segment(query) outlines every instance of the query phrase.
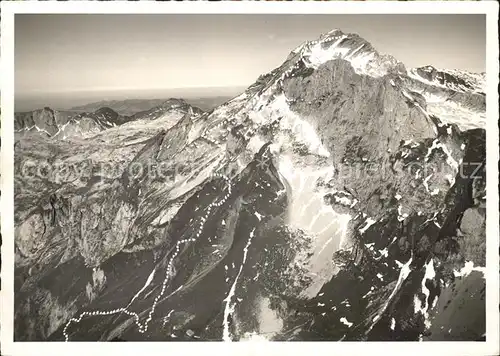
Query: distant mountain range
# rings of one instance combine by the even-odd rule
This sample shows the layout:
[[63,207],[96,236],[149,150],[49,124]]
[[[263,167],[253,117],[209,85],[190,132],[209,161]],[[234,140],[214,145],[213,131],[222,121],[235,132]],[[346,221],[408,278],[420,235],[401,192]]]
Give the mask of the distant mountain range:
[[[78,112],[86,109],[92,109],[97,105],[91,104],[84,107],[74,108],[68,111],[63,111],[53,110],[47,107],[42,109],[26,112],[15,113],[15,121],[14,125],[16,137],[23,137],[27,135],[40,135],[48,137],[65,139],[70,138],[84,138],[92,136],[104,130],[114,127],[119,126],[131,121],[140,120],[155,120],[166,114],[176,111],[186,113],[191,110],[192,114],[200,114],[204,112],[201,109],[187,104],[184,100],[171,98],[165,101],[139,101],[143,106],[135,104],[136,109],[148,107],[149,109],[137,111],[130,115],[124,115],[120,114],[108,106],[101,106],[101,104],[111,104],[115,107],[123,108],[126,106],[130,109],[133,101],[129,102],[128,101],[104,102],[98,103],[98,108],[92,111]],[[153,103],[155,107],[149,108]]]
[[15,145],[15,340],[88,341],[92,340],[165,341],[223,340],[330,341],[408,341],[481,340],[486,332],[485,280],[486,228],[486,125],[484,75],[430,67],[408,69],[396,58],[380,53],[359,35],[333,30],[294,49],[279,67],[262,75],[240,95],[206,112],[180,100],[160,102],[101,102],[62,113],[47,109],[16,116],[16,130],[21,135]]
[[[106,100],[73,107],[68,111],[80,111],[91,112],[103,107],[108,107],[122,115],[132,115],[142,111],[146,111],[161,105],[169,99],[127,99],[125,100]],[[199,107],[206,112],[231,99],[229,96],[214,96],[216,97],[197,98],[183,99],[189,104],[195,107]]]

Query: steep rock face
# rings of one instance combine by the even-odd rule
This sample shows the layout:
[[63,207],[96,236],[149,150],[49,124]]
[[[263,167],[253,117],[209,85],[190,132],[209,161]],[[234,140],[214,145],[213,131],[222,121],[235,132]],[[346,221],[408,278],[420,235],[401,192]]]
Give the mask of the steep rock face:
[[[285,84],[284,94],[291,102],[290,108],[310,122],[326,149],[330,153],[331,161],[346,177],[334,178],[338,187],[345,187],[356,192],[356,198],[366,206],[371,195],[386,181],[390,181],[398,188],[403,177],[397,177],[397,169],[394,162],[405,141],[422,142],[424,146],[436,137],[434,124],[416,105],[408,104],[408,100],[398,88],[391,85],[388,77],[379,78],[363,77],[356,74],[346,61],[332,61],[319,68],[311,76],[299,79],[293,78]],[[362,180],[353,180],[350,173],[364,175]],[[384,169],[384,174],[369,171],[376,167]],[[393,190],[385,188],[388,194]]]
[[[430,111],[426,93],[419,92],[401,62],[380,54],[358,36],[335,30],[294,50],[280,67],[262,76],[241,95],[206,114],[180,108],[166,116],[161,108],[72,144],[62,141],[20,141],[16,146],[16,172],[21,172],[16,181],[16,340],[214,340],[243,340],[257,336],[273,340],[412,340],[477,339],[484,331],[484,281],[480,267],[484,262],[485,130],[465,130]],[[49,169],[40,173],[26,162],[67,163],[73,173],[59,176]],[[449,312],[458,310],[465,300],[469,306],[464,318],[450,318]],[[79,174],[74,167],[91,165],[88,175]],[[473,298],[466,292],[471,285],[477,292]],[[442,332],[443,325],[456,332]]]
[[121,116],[113,110],[108,107],[103,107],[92,113],[83,113],[76,115],[67,123],[61,127],[55,136],[59,139],[66,139],[74,137],[79,138],[85,138],[90,137],[104,130],[121,125],[131,120],[133,118]]
[[[421,338],[433,340],[459,340],[464,330],[469,330],[472,339],[479,339],[484,331],[485,322],[484,307],[484,281],[481,268],[469,275],[475,266],[484,263],[483,248],[479,247],[474,251],[475,241],[462,235],[460,229],[468,225],[467,215],[478,208],[470,193],[474,181],[484,181],[484,170],[474,171],[464,167],[464,173],[457,175],[456,182],[439,204],[434,214],[412,213],[403,219],[392,209],[387,211],[376,221],[372,219],[368,225],[363,214],[353,221],[359,228],[352,233],[353,249],[349,251],[339,251],[334,259],[343,263],[341,271],[324,286],[319,294],[308,305],[299,307],[303,315],[291,324],[298,325],[315,315],[313,326],[306,331],[307,336],[298,335],[296,339],[307,338],[328,338],[348,340],[417,340]],[[475,163],[485,155],[484,132],[467,133],[469,145],[464,156],[464,163]],[[443,313],[449,306],[449,299],[458,304],[469,300],[472,305],[459,312],[465,314],[447,324]],[[463,291],[468,288],[459,286],[463,284],[474,283],[473,297]],[[458,272],[465,261],[473,261],[469,271]],[[481,230],[477,230],[474,239],[481,240]],[[349,289],[350,293],[338,293],[334,291]],[[447,325],[446,334],[439,328],[443,325]]]

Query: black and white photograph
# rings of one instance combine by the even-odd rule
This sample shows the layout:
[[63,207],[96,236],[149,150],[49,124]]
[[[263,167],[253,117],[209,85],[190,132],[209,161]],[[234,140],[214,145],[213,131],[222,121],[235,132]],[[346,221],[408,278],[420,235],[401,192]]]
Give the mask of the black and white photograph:
[[[489,282],[498,287],[498,264],[492,264],[494,281],[487,280],[487,201],[498,181],[487,182],[486,177],[498,177],[498,167],[487,165],[487,128],[499,118],[487,116],[488,81],[499,73],[487,73],[487,15],[483,13],[438,14],[162,13],[19,13],[14,15],[12,117],[2,115],[3,136],[9,119],[13,150],[12,267],[12,337],[14,342],[149,341],[180,342],[295,341],[470,341],[486,343],[488,317],[498,318],[498,305],[488,312],[486,298]],[[498,217],[492,226],[493,249],[498,253]]]

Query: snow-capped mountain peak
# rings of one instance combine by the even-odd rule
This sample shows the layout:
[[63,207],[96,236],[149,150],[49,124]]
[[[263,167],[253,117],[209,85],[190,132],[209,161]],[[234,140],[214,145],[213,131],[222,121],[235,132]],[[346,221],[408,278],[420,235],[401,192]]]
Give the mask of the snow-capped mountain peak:
[[370,43],[358,35],[351,33],[345,33],[340,30],[336,29],[321,35],[318,39],[304,43],[291,52],[291,57],[300,56],[307,66],[315,69],[326,62],[335,59],[342,59],[350,62],[354,69],[359,74],[375,77],[383,76],[391,72],[407,73],[403,64],[390,55],[383,55],[376,51]]

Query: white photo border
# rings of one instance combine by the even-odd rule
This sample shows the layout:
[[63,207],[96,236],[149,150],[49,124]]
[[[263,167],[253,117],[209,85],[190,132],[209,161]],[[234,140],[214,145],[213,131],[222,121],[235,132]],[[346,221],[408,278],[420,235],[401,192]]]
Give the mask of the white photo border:
[[[498,13],[499,7],[497,1],[419,1],[405,2],[383,1],[355,2],[346,1],[312,2],[257,2],[247,1],[231,2],[121,2],[79,1],[57,2],[30,2],[3,1],[1,5],[1,126],[1,230],[2,234],[1,325],[1,341],[2,355],[30,355],[41,354],[82,355],[121,353],[129,355],[146,354],[238,354],[242,355],[283,354],[336,354],[347,355],[373,353],[404,355],[440,354],[461,355],[499,355],[499,260],[498,163],[499,158],[498,99]],[[487,203],[486,304],[486,322],[487,330],[485,342],[261,342],[237,342],[233,343],[215,342],[132,342],[122,343],[100,342],[13,342],[14,286],[14,189],[13,185],[14,95],[14,15],[27,13],[40,14],[159,14],[397,14],[486,14],[487,38],[486,68],[487,78]]]

